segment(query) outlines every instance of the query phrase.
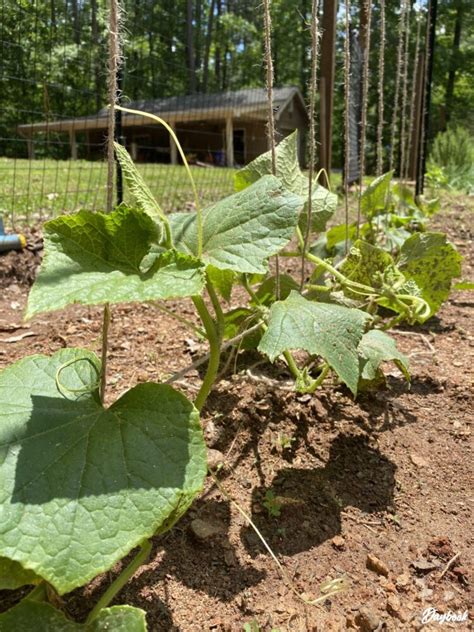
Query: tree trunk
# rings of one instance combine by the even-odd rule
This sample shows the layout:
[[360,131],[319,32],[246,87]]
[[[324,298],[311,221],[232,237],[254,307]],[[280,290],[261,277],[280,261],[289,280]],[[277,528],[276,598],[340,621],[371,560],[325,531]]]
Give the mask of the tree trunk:
[[91,25],[92,45],[94,64],[94,77],[95,99],[95,105],[98,111],[100,109],[102,101],[101,90],[101,79],[100,75],[101,67],[101,61],[98,23],[97,18],[97,0],[91,0]]
[[454,31],[452,50],[450,65],[446,87],[445,98],[445,122],[444,129],[446,128],[451,116],[452,105],[456,75],[459,63],[459,54],[462,30],[463,6],[463,0],[458,0],[456,4],[456,13]]
[[216,41],[217,39],[215,50],[215,72],[216,82],[219,87],[221,86],[221,49],[219,43],[219,37],[221,28],[220,23],[220,19],[222,12],[222,0],[216,0],[217,15],[216,34]]
[[203,92],[206,93],[208,89],[209,67],[209,61],[211,44],[212,42],[213,20],[215,8],[215,0],[211,0],[209,11],[205,47],[204,65],[203,74]]
[[78,0],[72,0],[72,6],[73,28],[73,39],[76,44],[79,45],[81,41],[80,24],[79,9],[78,4]]
[[193,0],[187,0],[186,38],[186,43],[188,67],[188,78],[189,92],[193,94],[196,90],[195,56],[193,32]]
[[195,66],[197,75],[196,79],[197,85],[198,90],[200,90],[200,73],[202,62],[202,0],[196,0],[196,24],[195,47]]

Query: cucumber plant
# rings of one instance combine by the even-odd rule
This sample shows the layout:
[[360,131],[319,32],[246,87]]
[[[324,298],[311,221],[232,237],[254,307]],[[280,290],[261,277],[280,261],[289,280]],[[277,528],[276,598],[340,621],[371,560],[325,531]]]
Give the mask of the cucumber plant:
[[[63,349],[51,357],[29,356],[0,372],[0,408],[2,412],[0,478],[0,588],[37,585],[22,602],[0,617],[0,631],[41,621],[64,630],[81,629],[46,602],[51,590],[62,595],[102,574],[137,546],[139,551],[94,607],[82,629],[144,630],[144,615],[139,609],[107,605],[149,554],[151,537],[169,529],[182,515],[201,489],[206,472],[206,452],[198,416],[218,376],[222,350],[232,344],[256,348],[272,361],[280,358],[286,363],[299,391],[313,392],[331,372],[356,395],[359,388],[377,382],[383,362],[393,360],[408,378],[408,361],[385,330],[398,321],[422,322],[435,313],[449,292],[452,278],[459,275],[460,256],[442,234],[431,233],[415,234],[405,241],[397,258],[376,245],[358,240],[339,264],[304,247],[302,234],[306,231],[308,180],[298,166],[296,132],[277,146],[277,174],[272,176],[269,154],[264,154],[236,174],[236,193],[203,210],[196,195],[196,208],[193,212],[165,215],[123,147],[115,146],[134,205],[121,205],[109,214],[82,211],[47,222],[44,227],[45,257],[28,299],[27,318],[74,304],[93,305],[191,298],[209,344],[209,362],[194,403],[167,384],[137,384],[107,409],[103,404],[103,368],[97,356],[83,349]],[[323,233],[336,208],[337,196],[317,184],[312,187],[311,231]],[[275,254],[306,259],[313,268],[303,286],[289,275],[274,279],[268,261]],[[237,309],[226,308],[235,285],[242,287],[249,299]],[[295,360],[294,350],[306,351],[304,364]]]

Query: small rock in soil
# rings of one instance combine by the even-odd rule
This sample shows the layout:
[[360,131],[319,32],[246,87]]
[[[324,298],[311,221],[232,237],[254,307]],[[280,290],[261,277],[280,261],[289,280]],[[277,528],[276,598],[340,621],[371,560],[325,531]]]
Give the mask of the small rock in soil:
[[389,573],[389,569],[385,563],[375,556],[371,554],[368,554],[366,562],[366,565],[368,569],[380,575],[387,577]]
[[418,595],[420,599],[424,601],[427,600],[431,600],[432,597],[434,592],[433,590],[428,588],[424,588]]
[[214,449],[208,449],[207,456],[208,467],[213,471],[224,465],[225,456],[219,451]]
[[405,591],[407,590],[410,583],[410,577],[407,573],[403,573],[397,577],[395,581],[397,589],[400,591]]
[[362,607],[356,615],[355,618],[355,622],[357,626],[361,632],[372,632],[378,628],[380,624],[380,619],[376,612],[366,607]]
[[386,607],[387,611],[391,616],[396,618],[402,622],[406,622],[408,618],[406,611],[402,607],[399,598],[395,595],[391,595],[387,600],[387,605]]
[[214,523],[197,518],[191,522],[190,527],[192,534],[199,540],[204,541],[224,532],[221,526],[215,523]]
[[338,535],[331,540],[332,545],[337,549],[341,550],[345,548],[345,540],[342,536]]
[[411,566],[419,573],[424,574],[428,573],[438,568],[439,564],[436,562],[432,562],[422,558],[411,562]]
[[429,465],[428,461],[419,455],[413,453],[409,455],[412,462],[412,463],[418,467],[425,467]]
[[219,439],[219,432],[216,427],[213,421],[209,420],[205,427],[204,433],[206,441],[209,446],[215,445]]

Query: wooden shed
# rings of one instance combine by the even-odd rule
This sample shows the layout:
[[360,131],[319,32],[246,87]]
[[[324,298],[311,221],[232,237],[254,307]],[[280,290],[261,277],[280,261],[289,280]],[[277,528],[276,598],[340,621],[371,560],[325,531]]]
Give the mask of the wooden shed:
[[[197,94],[131,102],[126,107],[159,115],[173,127],[185,152],[192,161],[231,167],[248,163],[267,149],[266,130],[267,103],[266,92],[262,87],[210,94]],[[94,115],[18,125],[18,131],[27,140],[30,159],[34,157],[35,135],[40,134],[63,133],[68,135],[72,160],[77,158],[79,144],[82,156],[89,158],[103,157],[107,123],[107,110],[103,109]],[[135,161],[178,164],[178,155],[174,143],[170,142],[168,133],[159,125],[144,117],[124,113],[122,119],[123,141]],[[300,160],[303,161],[303,139],[307,124],[307,116],[302,95],[297,87],[274,88],[274,109],[277,141],[296,129],[300,130]]]

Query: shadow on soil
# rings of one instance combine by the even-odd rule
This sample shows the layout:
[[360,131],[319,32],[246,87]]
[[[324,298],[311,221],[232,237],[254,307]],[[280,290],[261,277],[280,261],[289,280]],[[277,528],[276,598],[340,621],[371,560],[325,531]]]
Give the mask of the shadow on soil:
[[[376,449],[370,447],[365,436],[338,435],[331,445],[329,459],[324,467],[313,469],[303,469],[287,468],[280,470],[268,487],[254,489],[252,499],[253,514],[252,518],[276,553],[287,555],[292,555],[316,546],[340,533],[341,529],[341,512],[348,506],[356,507],[367,514],[385,510],[392,506],[396,466]],[[250,527],[243,527],[242,538],[249,553],[254,556],[265,551],[260,541]],[[268,489],[273,493],[268,503]]]

